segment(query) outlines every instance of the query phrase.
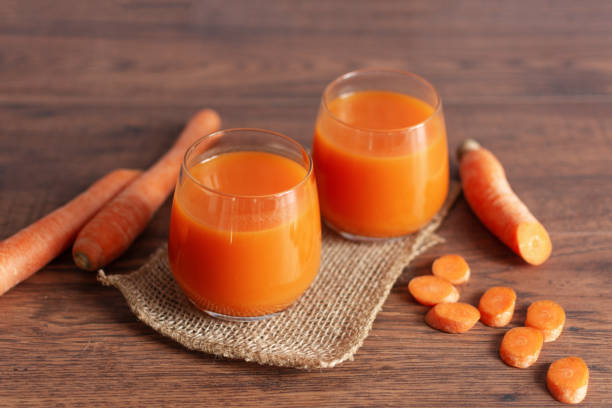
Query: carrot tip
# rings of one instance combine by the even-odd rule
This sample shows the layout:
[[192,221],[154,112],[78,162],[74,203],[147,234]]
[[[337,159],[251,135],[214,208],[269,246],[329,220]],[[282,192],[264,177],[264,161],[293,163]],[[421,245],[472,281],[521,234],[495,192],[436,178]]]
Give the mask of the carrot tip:
[[86,254],[82,252],[74,252],[73,255],[73,259],[77,267],[81,269],[88,270],[93,270],[92,266]]
[[470,151],[477,150],[481,147],[480,143],[473,139],[466,139],[466,140],[462,142],[462,143],[457,150],[457,158],[460,162],[464,154],[465,154]]

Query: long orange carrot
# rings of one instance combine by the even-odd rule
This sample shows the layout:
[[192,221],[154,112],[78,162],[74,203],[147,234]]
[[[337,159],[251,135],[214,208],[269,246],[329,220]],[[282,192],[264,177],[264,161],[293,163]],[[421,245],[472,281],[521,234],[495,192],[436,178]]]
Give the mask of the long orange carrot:
[[508,182],[502,165],[491,152],[483,148],[475,141],[470,139],[465,141],[460,147],[458,152],[463,190],[465,198],[474,212],[487,228],[504,243],[527,262],[534,265],[539,265],[546,261],[550,256],[552,245],[547,231],[512,190]]
[[79,233],[73,247],[72,253],[75,264],[80,268],[88,270],[96,270],[109,263],[123,253],[144,229],[157,209],[161,206],[174,187],[180,168],[180,164],[187,148],[197,139],[218,129],[221,120],[214,110],[205,109],[197,113],[189,122],[172,148],[156,163],[131,184],[99,212]]
[[135,170],[119,169],[108,174],[93,184],[85,191],[63,206],[59,208],[8,238],[0,242],[0,296],[4,293],[42,268],[54,258],[70,246],[79,230],[91,217],[120,191],[141,173]]

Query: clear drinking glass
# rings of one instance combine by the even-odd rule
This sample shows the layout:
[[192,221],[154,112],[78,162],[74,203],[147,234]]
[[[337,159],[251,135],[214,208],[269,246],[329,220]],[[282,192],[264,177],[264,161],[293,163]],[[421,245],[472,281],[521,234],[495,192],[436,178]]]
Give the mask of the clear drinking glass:
[[187,150],[175,191],[172,209],[169,236],[169,261],[174,277],[194,305],[212,316],[243,321],[262,319],[287,308],[305,291],[314,279],[319,269],[321,242],[321,225],[316,185],[311,158],[299,143],[282,134],[260,129],[230,129],[213,133],[200,139]]
[[424,226],[442,206],[448,192],[449,166],[447,142],[441,100],[433,86],[422,78],[412,73],[388,70],[360,70],[343,75],[329,84],[324,91],[315,127],[312,155],[315,167],[322,216],[327,224],[348,239],[365,240],[386,239],[412,233]]

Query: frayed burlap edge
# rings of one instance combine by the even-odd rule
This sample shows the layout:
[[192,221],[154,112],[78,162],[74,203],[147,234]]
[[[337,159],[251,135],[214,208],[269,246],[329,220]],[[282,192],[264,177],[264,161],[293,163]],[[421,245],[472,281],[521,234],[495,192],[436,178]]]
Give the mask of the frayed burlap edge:
[[[379,244],[356,243],[344,240],[331,231],[325,230],[323,236],[323,253],[321,271],[307,292],[288,310],[269,320],[250,323],[228,322],[210,318],[193,307],[173,280],[168,266],[166,245],[160,247],[147,263],[134,273],[122,275],[106,275],[101,269],[97,278],[102,284],[119,288],[136,317],[161,334],[171,338],[187,348],[229,358],[240,359],[268,365],[301,368],[330,368],[346,360],[351,360],[370,332],[374,321],[402,270],[417,256],[444,240],[433,232],[438,228],[460,192],[460,185],[453,181],[445,205],[428,225],[412,236]],[[345,303],[333,301],[335,295]],[[361,277],[371,271],[371,276]]]

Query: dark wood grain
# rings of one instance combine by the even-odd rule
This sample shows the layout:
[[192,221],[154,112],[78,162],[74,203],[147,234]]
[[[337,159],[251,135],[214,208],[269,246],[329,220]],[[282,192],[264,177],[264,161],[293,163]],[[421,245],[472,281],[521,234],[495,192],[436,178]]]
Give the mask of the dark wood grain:
[[[103,173],[118,166],[145,168],[167,149],[190,114],[204,105],[219,109],[226,127],[249,126],[276,129],[309,144],[321,92],[326,83],[343,72],[360,67],[381,66],[412,70],[432,80],[443,97],[451,150],[467,137],[475,137],[498,154],[516,191],[548,228],[554,243],[553,257],[541,267],[528,267],[489,234],[460,199],[440,231],[447,241],[418,258],[400,277],[356,359],[333,369],[304,372],[226,360],[185,350],[137,321],[117,291],[100,286],[93,275],[76,270],[67,253],[0,299],[0,406],[377,406],[512,406],[531,407],[558,406],[545,389],[545,372],[550,361],[569,354],[581,355],[591,367],[591,386],[583,406],[608,406],[612,398],[612,377],[609,366],[612,349],[612,113],[612,3],[608,1],[358,1],[137,1],[97,2],[3,0],[0,4],[0,238],[5,237],[70,199]],[[524,370],[507,368],[496,355],[503,331],[479,325],[461,337],[435,332],[422,323],[425,308],[412,302],[405,285],[413,275],[427,273],[433,258],[448,252],[462,253],[472,265],[473,279],[461,289],[462,299],[474,303],[486,288],[500,284],[512,286],[519,293],[514,325],[522,324],[528,304],[537,299],[555,299],[567,309],[567,327],[558,341],[546,345],[536,365]],[[166,238],[169,210],[167,203],[132,248],[108,270],[123,273],[140,266]]]

